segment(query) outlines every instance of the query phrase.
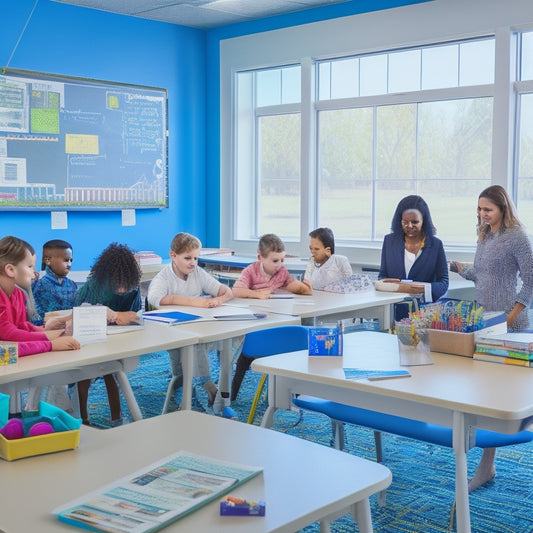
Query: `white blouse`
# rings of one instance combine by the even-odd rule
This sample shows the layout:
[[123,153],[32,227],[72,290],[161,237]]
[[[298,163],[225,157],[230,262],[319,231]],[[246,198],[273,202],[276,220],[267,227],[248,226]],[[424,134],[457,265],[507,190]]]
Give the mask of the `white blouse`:
[[353,273],[350,263],[346,256],[333,254],[325,263],[317,267],[312,257],[309,259],[304,276],[304,279],[308,280],[314,289],[321,290],[331,283],[342,279],[351,276]]

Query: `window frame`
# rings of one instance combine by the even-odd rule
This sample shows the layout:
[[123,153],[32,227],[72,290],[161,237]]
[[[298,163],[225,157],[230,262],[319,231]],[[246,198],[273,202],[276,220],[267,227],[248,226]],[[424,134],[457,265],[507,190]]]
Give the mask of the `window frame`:
[[[472,31],[465,35],[463,28],[457,32],[457,26],[468,27],[465,22],[444,28],[438,21],[438,14],[444,15],[444,6],[438,2],[428,7],[432,12],[416,23],[405,20],[412,30],[412,42],[404,42],[410,29],[404,27],[402,36],[394,29],[387,35],[371,35],[372,23],[378,24],[392,16],[379,13],[356,15],[340,19],[247,36],[228,40],[228,49],[221,42],[221,72],[225,65],[233,65],[226,73],[229,77],[239,70],[250,68],[278,67],[299,62],[301,66],[302,95],[301,104],[302,137],[301,194],[301,242],[286,242],[289,254],[308,255],[308,232],[314,228],[312,212],[317,200],[317,183],[315,167],[317,157],[315,123],[318,110],[333,109],[349,105],[360,107],[374,102],[385,103],[400,103],[454,99],[460,96],[488,96],[493,98],[493,127],[491,183],[513,188],[513,165],[515,154],[512,148],[514,140],[514,106],[513,67],[517,25],[520,20],[527,20],[525,2],[512,16],[495,5],[489,22],[478,23],[473,16],[469,22]],[[314,62],[364,54],[391,52],[449,42],[491,37],[495,38],[495,61],[494,84],[422,91],[406,94],[389,94],[376,97],[358,97],[355,103],[352,98],[317,101],[315,93]],[[344,253],[355,263],[375,267],[379,262],[381,242],[369,243],[337,243],[338,253]],[[228,246],[239,252],[248,253],[255,251],[256,241],[237,241],[232,238],[232,228],[225,215],[226,210],[222,208],[221,227],[221,245]],[[221,73],[221,100],[229,96],[230,109],[221,107],[222,132],[231,122],[231,93],[223,91],[233,83]],[[226,191],[221,200],[223,206],[232,196],[227,187],[232,181],[232,162],[222,155],[222,189]],[[472,245],[447,248],[459,260],[470,260],[476,247]],[[401,26],[398,15],[403,8],[394,9],[394,25]],[[330,36],[328,43],[320,42],[319,35],[322,31]],[[426,31],[422,32],[433,37],[421,37],[419,29],[427,25]],[[253,49],[242,52],[252,42]],[[238,59],[236,68],[235,56],[243,53]],[[295,34],[289,38],[287,31]],[[413,8],[404,10],[412,13]]]

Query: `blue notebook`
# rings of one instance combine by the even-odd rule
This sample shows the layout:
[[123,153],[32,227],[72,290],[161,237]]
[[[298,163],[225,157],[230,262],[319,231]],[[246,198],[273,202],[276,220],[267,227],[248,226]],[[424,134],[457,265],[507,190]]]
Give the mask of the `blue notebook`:
[[152,312],[144,313],[143,316],[144,320],[150,320],[165,323],[171,325],[196,320],[202,318],[200,315],[196,315],[182,312],[178,311],[161,311],[157,312]]

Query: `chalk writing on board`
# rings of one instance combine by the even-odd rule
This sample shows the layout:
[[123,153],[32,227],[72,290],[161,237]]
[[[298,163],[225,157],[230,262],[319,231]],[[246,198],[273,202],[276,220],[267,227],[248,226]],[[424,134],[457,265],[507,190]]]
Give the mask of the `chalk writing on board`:
[[90,209],[159,208],[168,207],[167,141],[167,92],[163,89],[73,78],[25,71],[2,69],[0,73],[0,207],[6,209]]

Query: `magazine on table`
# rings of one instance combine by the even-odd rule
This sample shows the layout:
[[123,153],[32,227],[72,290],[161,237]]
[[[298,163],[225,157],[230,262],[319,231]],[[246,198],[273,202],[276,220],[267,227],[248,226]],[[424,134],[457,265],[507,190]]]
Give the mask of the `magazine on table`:
[[155,531],[213,501],[261,472],[262,468],[231,463],[180,451],[127,476],[57,508],[53,512],[60,521],[85,529],[110,533],[141,533]]

